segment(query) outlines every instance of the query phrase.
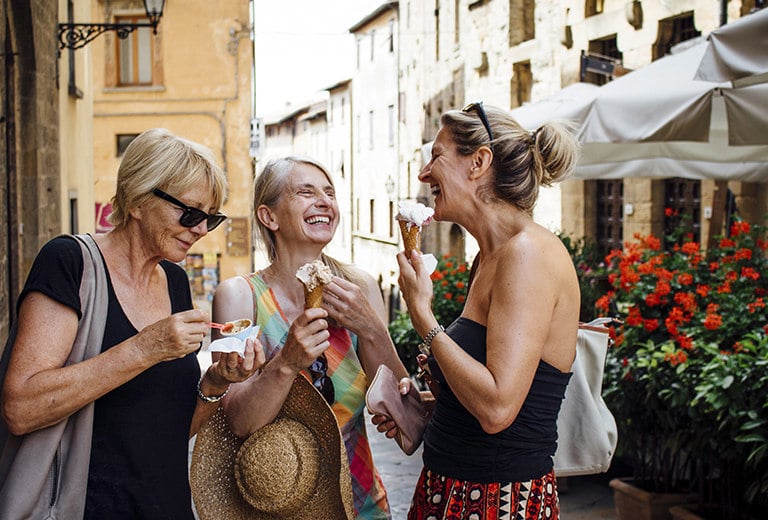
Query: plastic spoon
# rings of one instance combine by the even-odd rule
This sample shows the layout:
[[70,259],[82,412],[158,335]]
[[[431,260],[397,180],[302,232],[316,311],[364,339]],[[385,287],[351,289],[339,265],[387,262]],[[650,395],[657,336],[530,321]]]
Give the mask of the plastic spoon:
[[224,331],[229,330],[233,328],[233,323],[221,324],[213,322],[212,322],[208,325],[212,328],[218,329]]

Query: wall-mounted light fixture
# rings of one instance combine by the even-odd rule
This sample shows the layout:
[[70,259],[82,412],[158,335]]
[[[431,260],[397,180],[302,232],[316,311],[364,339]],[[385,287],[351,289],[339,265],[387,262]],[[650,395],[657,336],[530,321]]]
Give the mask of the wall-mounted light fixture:
[[82,48],[102,33],[109,31],[115,31],[119,39],[124,39],[137,28],[146,27],[152,28],[154,33],[157,34],[157,26],[163,14],[165,0],[143,0],[146,15],[150,22],[142,23],[91,23],[87,24],[73,23],[62,23],[58,25],[58,37],[61,49],[67,48],[74,49]]

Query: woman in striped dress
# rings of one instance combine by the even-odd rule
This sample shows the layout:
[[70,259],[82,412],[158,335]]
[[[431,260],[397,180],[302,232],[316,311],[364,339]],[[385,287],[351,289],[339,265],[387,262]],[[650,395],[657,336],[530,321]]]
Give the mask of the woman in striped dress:
[[[343,264],[324,254],[323,250],[333,237],[339,222],[339,210],[331,177],[322,165],[309,158],[283,158],[268,163],[255,181],[254,206],[259,234],[271,263],[260,271],[226,280],[217,289],[213,303],[213,320],[220,322],[249,317],[260,327],[259,337],[264,347],[268,362],[260,374],[241,384],[234,385],[224,404],[232,431],[239,436],[246,437],[272,421],[280,409],[295,377],[302,373],[311,380],[329,402],[337,418],[346,447],[351,472],[356,519],[390,519],[386,493],[372,459],[363,416],[367,374],[374,374],[380,364],[387,364],[398,377],[408,377],[387,331],[384,304],[378,287],[372,276],[352,266]],[[323,307],[306,309],[303,286],[295,274],[302,265],[320,259],[334,272],[333,281],[323,288]]]

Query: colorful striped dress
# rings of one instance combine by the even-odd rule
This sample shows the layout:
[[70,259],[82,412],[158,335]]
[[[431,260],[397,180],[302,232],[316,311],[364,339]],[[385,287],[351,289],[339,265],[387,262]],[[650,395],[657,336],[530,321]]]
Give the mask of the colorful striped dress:
[[[364,411],[367,380],[357,355],[357,337],[344,328],[330,328],[330,346],[326,352],[328,363],[328,375],[332,380],[335,391],[335,400],[332,407],[338,421],[347,451],[352,480],[356,518],[362,520],[389,519],[390,515],[385,488],[373,462],[365,427]],[[267,359],[271,359],[285,343],[290,325],[272,291],[265,282],[260,273],[256,272],[244,277],[253,291],[255,323],[260,326],[259,338],[264,346]]]

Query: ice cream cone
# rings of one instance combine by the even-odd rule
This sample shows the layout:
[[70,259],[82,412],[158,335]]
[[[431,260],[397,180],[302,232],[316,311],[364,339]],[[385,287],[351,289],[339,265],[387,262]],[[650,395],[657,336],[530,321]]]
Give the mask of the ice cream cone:
[[304,285],[305,301],[305,308],[317,308],[321,307],[323,299],[322,291],[323,285],[318,285],[310,290]]
[[412,251],[420,252],[420,227],[411,223],[409,228],[409,222],[398,220],[400,227],[405,249],[406,257],[410,258]]

